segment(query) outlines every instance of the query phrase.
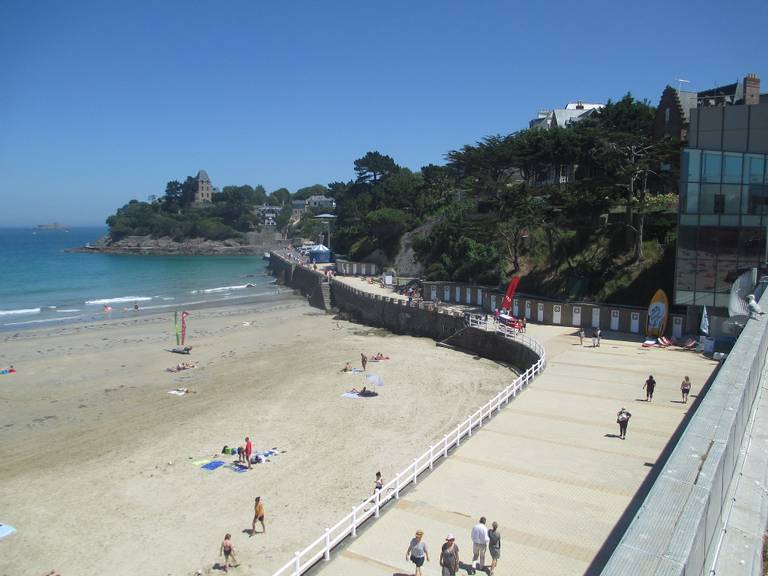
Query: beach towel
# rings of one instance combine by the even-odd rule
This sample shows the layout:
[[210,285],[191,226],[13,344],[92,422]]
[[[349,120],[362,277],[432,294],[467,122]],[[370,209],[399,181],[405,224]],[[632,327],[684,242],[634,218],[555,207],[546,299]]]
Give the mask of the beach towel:
[[182,396],[187,394],[187,390],[173,389],[175,390],[170,390],[166,393],[173,395]]
[[220,467],[226,464],[225,463],[225,462],[217,460],[214,460],[200,467],[204,469],[211,471],[215,470]]
[[229,465],[226,467],[233,471],[239,473],[247,472],[249,468],[245,465],[240,463],[234,463]]
[[340,395],[343,397],[348,398],[352,398],[354,399],[359,398],[358,394],[350,392],[346,392]]
[[648,339],[642,343],[642,348],[647,348],[658,347],[658,344],[655,339]]
[[199,467],[209,463],[212,461],[209,459],[204,459],[202,460],[193,461],[192,464]]
[[8,536],[16,532],[16,529],[11,526],[3,524],[0,524],[0,538],[3,538]]

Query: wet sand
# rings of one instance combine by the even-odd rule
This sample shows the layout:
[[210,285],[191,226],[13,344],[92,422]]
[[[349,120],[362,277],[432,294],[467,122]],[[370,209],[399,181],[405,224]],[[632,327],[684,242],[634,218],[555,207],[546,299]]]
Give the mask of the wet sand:
[[[243,574],[270,574],[372,491],[375,471],[381,470],[386,481],[436,439],[515,377],[509,367],[436,346],[431,340],[392,335],[376,329],[337,320],[307,306],[302,298],[288,296],[273,303],[194,311],[190,321],[191,356],[175,355],[164,350],[174,345],[170,314],[0,335],[0,366],[15,365],[19,373],[0,377],[0,522],[15,526],[18,532],[0,541],[0,575],[43,574],[56,567],[64,576],[99,574],[217,574],[219,544],[227,531],[232,534]],[[226,468],[206,472],[191,462],[218,457],[223,445],[241,442],[249,434],[256,450],[278,448],[278,455],[242,474]],[[339,373],[346,360],[359,367],[360,351],[370,355],[381,350],[392,360],[368,365],[385,383],[376,399],[341,398],[344,391],[365,385],[364,375]],[[265,499],[267,534],[248,535],[256,494]],[[182,361],[197,361],[198,368],[173,375],[164,370]],[[166,393],[177,385],[195,391],[181,398]]]

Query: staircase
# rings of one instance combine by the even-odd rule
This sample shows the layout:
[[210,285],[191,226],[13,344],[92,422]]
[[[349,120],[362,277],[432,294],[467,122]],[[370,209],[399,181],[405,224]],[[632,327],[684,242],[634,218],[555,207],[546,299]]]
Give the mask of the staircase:
[[333,303],[332,294],[330,283],[322,282],[320,285],[325,311],[331,311]]

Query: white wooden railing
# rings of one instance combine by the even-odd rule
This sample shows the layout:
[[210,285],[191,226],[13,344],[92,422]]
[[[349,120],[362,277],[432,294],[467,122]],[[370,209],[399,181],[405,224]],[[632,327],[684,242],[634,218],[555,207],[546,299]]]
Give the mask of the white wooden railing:
[[[399,499],[401,492],[411,484],[416,485],[421,474],[428,470],[432,470],[437,461],[448,456],[451,449],[458,448],[463,440],[471,436],[473,431],[484,425],[540,373],[544,370],[546,361],[545,351],[542,345],[530,337],[503,326],[496,332],[505,338],[517,341],[530,348],[539,356],[538,360],[514,381],[439,440],[433,444],[422,454],[373,495],[368,497],[335,525],[326,529],[323,534],[303,550],[295,552],[294,558],[275,572],[273,576],[299,576],[321,559],[329,561],[331,550],[349,536],[356,537],[358,527],[371,518],[378,518],[382,507],[392,500]],[[470,315],[478,317],[474,321],[480,329],[480,315]],[[484,329],[489,329],[486,323]]]

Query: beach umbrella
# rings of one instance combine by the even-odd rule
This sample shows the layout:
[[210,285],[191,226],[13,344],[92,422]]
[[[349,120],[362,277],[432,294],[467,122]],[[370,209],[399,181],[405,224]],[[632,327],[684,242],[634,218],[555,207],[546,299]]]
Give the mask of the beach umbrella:
[[366,376],[366,380],[371,384],[375,386],[383,386],[384,384],[383,380],[377,375],[372,373],[368,373]]

